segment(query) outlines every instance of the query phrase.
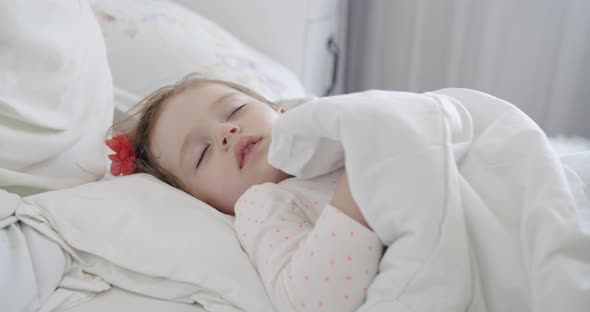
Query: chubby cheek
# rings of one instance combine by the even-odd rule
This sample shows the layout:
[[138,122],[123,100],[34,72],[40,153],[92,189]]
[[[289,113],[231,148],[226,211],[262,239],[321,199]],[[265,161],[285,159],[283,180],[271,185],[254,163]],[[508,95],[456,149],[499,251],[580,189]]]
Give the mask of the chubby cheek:
[[203,181],[205,185],[201,190],[203,194],[202,198],[209,204],[215,208],[225,213],[232,214],[234,209],[233,206],[237,200],[245,190],[240,180],[229,173],[220,172],[215,175],[211,176]]

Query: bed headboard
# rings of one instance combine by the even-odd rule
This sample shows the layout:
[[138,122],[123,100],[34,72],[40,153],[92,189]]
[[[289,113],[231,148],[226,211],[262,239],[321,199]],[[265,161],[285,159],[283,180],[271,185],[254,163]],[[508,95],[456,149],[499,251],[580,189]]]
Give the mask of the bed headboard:
[[[296,1],[256,0],[243,1],[225,0],[174,0],[178,3],[215,22],[249,45],[289,68],[301,79],[308,92],[318,95],[324,95],[334,81],[332,93],[337,93],[341,89],[343,56],[345,41],[347,0],[300,0]],[[338,48],[328,46],[328,42],[332,37],[332,43]],[[339,58],[337,67],[334,71],[335,58]]]

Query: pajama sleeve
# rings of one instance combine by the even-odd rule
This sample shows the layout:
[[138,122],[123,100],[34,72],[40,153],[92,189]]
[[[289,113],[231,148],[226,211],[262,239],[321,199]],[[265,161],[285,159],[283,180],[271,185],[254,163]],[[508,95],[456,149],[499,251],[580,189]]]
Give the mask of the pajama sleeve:
[[330,205],[325,207],[313,227],[303,210],[310,205],[304,199],[275,184],[268,183],[250,188],[240,199],[236,205],[235,230],[241,244],[259,273],[271,300],[278,311],[355,311],[365,299],[367,288],[375,277],[382,251],[380,242],[376,234]]

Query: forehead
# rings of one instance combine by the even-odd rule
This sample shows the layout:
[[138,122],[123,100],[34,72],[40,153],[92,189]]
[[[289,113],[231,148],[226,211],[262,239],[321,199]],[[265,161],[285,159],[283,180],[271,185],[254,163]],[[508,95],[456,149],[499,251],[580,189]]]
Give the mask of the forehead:
[[185,119],[193,120],[200,117],[206,117],[211,104],[225,95],[238,92],[234,89],[224,85],[218,84],[209,84],[211,83],[187,88],[169,99],[163,104],[157,123],[166,123],[169,121],[176,123],[182,123],[181,121]]
[[168,100],[164,104],[163,110],[171,110],[165,108],[168,106],[174,109],[178,106],[178,107],[186,109],[188,108],[192,109],[207,108],[212,103],[220,97],[229,93],[235,93],[239,91],[225,85],[216,83],[205,83],[198,85],[189,87],[174,96]]

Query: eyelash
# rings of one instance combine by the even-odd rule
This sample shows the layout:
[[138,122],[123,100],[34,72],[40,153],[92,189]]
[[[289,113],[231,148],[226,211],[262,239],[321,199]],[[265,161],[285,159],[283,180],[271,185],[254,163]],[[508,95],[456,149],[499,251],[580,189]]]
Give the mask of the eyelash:
[[233,115],[246,106],[246,104],[243,104],[241,105],[237,108],[228,116],[227,120],[230,120]]
[[[198,168],[204,157],[211,145],[209,143],[202,153],[196,166],[196,168]],[[237,108],[228,116],[227,120],[230,120],[233,115],[246,106],[246,104],[242,104]]]
[[196,168],[198,168],[203,159],[205,155],[205,154],[211,145],[210,144],[208,145],[207,146],[202,153],[196,166]]

